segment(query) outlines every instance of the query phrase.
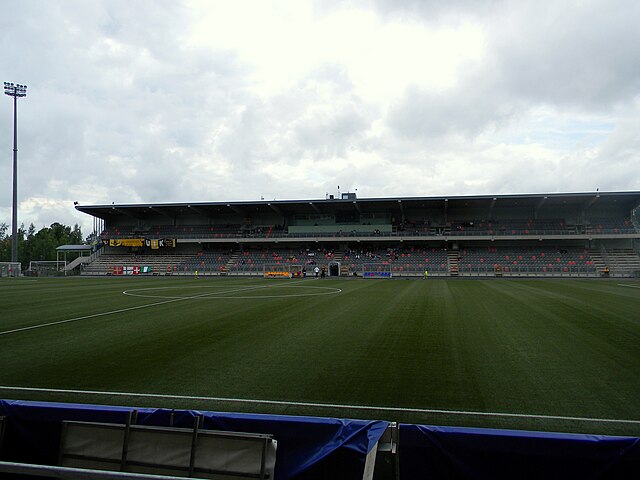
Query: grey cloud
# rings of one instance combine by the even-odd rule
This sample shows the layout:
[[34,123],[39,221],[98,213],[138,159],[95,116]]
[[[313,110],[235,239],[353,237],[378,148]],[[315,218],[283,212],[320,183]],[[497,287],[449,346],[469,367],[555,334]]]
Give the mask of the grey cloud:
[[458,72],[457,87],[446,91],[428,91],[416,86],[408,88],[392,107],[388,119],[389,124],[397,134],[412,138],[431,139],[456,132],[469,137],[504,127],[537,106],[548,105],[565,112],[601,114],[612,113],[640,95],[640,37],[634,18],[640,18],[640,4],[610,2],[605,9],[600,2],[583,2],[576,5],[559,2],[522,2],[507,5],[486,19],[487,55],[483,61]]
[[638,178],[640,178],[640,164],[638,160],[638,152],[640,148],[640,121],[638,115],[640,109],[636,108],[634,117],[622,121],[602,145],[597,155],[586,163],[584,173],[591,177],[593,184],[597,186],[602,190],[612,189],[629,190],[638,189]]
[[536,2],[513,5],[502,14],[498,13],[493,22],[489,40],[497,74],[503,77],[503,85],[512,95],[532,101],[579,109],[607,109],[640,92],[640,34],[636,24],[640,14],[640,4],[636,2],[613,1],[609,2],[581,2],[577,4],[564,2]]
[[425,141],[431,141],[435,138],[450,135],[476,136],[489,128],[496,128],[521,112],[524,107],[516,98],[510,98],[499,91],[494,91],[490,86],[479,83],[473,88],[461,88],[446,93],[432,92],[416,87],[408,88],[400,99],[391,107],[388,119],[389,125],[398,136]]
[[217,149],[220,154],[231,161],[236,168],[259,168],[260,164],[278,161],[286,161],[294,164],[305,158],[320,160],[335,157],[345,156],[349,149],[358,145],[364,138],[371,122],[370,113],[367,108],[353,93],[353,86],[341,70],[334,67],[321,67],[314,73],[304,78],[289,91],[278,95],[267,101],[254,100],[245,105],[243,112],[226,125],[227,131]]
[[298,144],[306,151],[311,151],[316,158],[338,157],[346,155],[346,150],[357,144],[369,125],[358,111],[348,110],[333,112],[330,116],[321,115],[305,120],[304,124],[300,125],[296,128],[295,135]]
[[[181,181],[192,157],[206,147],[217,122],[228,117],[245,95],[247,70],[231,52],[190,49],[186,50],[179,41],[185,27],[185,8],[168,1],[159,8],[155,2],[79,2],[68,10],[53,2],[20,2],[17,6],[18,22],[3,20],[3,44],[25,45],[19,49],[6,49],[11,56],[0,61],[4,72],[11,64],[16,77],[7,80],[29,83],[29,96],[20,103],[20,198],[56,196],[61,193],[50,190],[50,178],[63,178],[66,182],[104,186],[120,201],[160,201],[182,193]],[[0,139],[2,151],[10,151],[8,135]],[[9,131],[10,118],[2,114],[2,131]],[[113,49],[101,34],[105,33],[116,42]],[[3,196],[0,207],[10,200]],[[52,27],[38,30],[44,24]]]
[[292,128],[295,143],[307,154],[317,159],[346,156],[348,150],[352,148],[360,148],[371,126],[375,112],[360,99],[344,68],[333,65],[324,65],[303,80],[298,87],[298,97],[304,96],[304,103],[309,111],[293,121]]
[[430,23],[439,23],[445,21],[454,24],[465,19],[488,15],[496,9],[502,8],[505,0],[450,0],[446,1],[436,0],[352,0],[347,2],[340,0],[316,0],[315,5],[317,11],[325,13],[348,6],[366,9],[372,9],[380,15],[384,20],[418,20]]
[[271,145],[267,144],[267,139],[271,132],[270,127],[271,119],[268,110],[262,101],[254,99],[244,106],[243,110],[234,120],[233,116],[225,125],[227,132],[218,145],[217,150],[224,158],[228,159],[239,172],[244,172],[246,168],[254,168],[259,161],[267,159]]

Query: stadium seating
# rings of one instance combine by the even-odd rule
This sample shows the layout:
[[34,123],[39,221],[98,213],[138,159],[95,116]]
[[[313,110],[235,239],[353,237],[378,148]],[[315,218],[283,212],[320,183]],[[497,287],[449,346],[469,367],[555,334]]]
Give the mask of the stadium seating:
[[594,234],[619,234],[638,233],[630,219],[610,219],[606,218],[604,219],[591,219],[586,226],[586,232]]
[[594,276],[606,265],[613,270],[631,274],[640,269],[640,257],[632,250],[607,252],[604,258],[601,253],[577,247],[564,247],[558,248],[527,246],[523,247],[471,247],[454,250],[433,247],[403,246],[386,246],[386,247],[337,250],[307,247],[254,247],[235,251],[229,248],[210,249],[193,253],[171,254],[157,253],[140,255],[130,254],[104,254],[85,267],[84,274],[95,275],[114,274],[114,267],[150,267],[148,274],[165,274],[190,275],[197,271],[201,274],[220,275],[262,275],[266,266],[283,266],[298,265],[310,272],[316,265],[328,267],[332,262],[341,266],[340,275],[344,276],[362,273],[365,268],[375,266],[387,270],[394,276],[422,276],[426,270],[435,275],[459,274],[463,276],[493,275],[498,273],[504,276],[524,275],[551,276],[565,275]]
[[317,264],[326,263],[332,259],[333,253],[324,249],[318,250],[303,248],[285,248],[251,248],[240,252],[235,261],[230,267],[229,273],[247,274],[249,273],[258,274],[262,274],[266,265],[274,266],[279,265],[299,265],[310,269]]
[[393,224],[393,230],[389,230],[389,225],[375,225],[359,226],[357,231],[344,225],[336,224],[332,226],[308,227],[301,226],[288,228],[282,225],[246,225],[236,224],[190,225],[173,226],[169,225],[157,225],[146,227],[120,226],[106,228],[101,235],[101,239],[145,238],[208,239],[307,237],[313,236],[330,237],[367,237],[386,236],[399,237],[416,236],[420,237],[447,236],[461,237],[470,236],[523,236],[593,234],[621,234],[638,233],[630,218],[588,219],[583,223],[570,222],[562,218],[554,219],[510,219],[488,220],[463,219],[441,224],[430,221],[407,221]]
[[483,247],[463,249],[458,254],[458,268],[461,275],[479,275],[499,272],[504,275],[533,274],[537,275],[592,274],[596,272],[596,267],[589,251],[582,248],[563,247],[559,249],[532,247]]
[[178,264],[175,273],[188,273],[197,271],[201,273],[222,273],[226,271],[227,266],[230,262],[233,251],[227,248],[221,248],[217,249],[209,249],[205,251],[200,251],[185,258]]
[[448,273],[449,269],[447,254],[446,250],[439,248],[401,247],[390,247],[366,250],[349,250],[344,257],[344,261],[352,272],[361,273],[366,264],[388,266],[393,276],[423,276],[425,269],[434,274]]
[[[114,267],[150,267],[149,274],[163,275],[168,274],[191,274],[197,270],[203,273],[217,273],[224,272],[230,257],[229,249],[212,251],[183,254],[146,254],[142,255],[128,254],[103,254],[84,268],[83,275],[109,275],[114,274]],[[146,272],[137,272],[134,274],[143,274]]]
[[450,235],[456,236],[475,235],[487,235],[491,236],[514,235],[567,234],[577,233],[575,227],[568,227],[566,223],[563,219],[538,220],[530,219],[528,220],[492,220],[470,221],[455,222],[451,224]]

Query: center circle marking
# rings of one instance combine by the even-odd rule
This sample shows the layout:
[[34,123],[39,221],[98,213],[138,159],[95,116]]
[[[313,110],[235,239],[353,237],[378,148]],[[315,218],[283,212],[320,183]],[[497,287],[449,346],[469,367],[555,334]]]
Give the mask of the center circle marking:
[[[149,298],[169,300],[174,299],[178,300],[185,299],[251,299],[280,298],[306,297],[330,295],[334,295],[343,292],[340,288],[308,285],[279,285],[244,287],[236,288],[229,286],[217,286],[201,285],[199,286],[186,286],[154,287],[126,290],[122,292],[125,295],[145,298]],[[316,290],[312,292],[275,294],[248,294],[258,290],[269,290],[274,288],[299,289],[309,289]],[[202,294],[189,294],[185,295],[175,294],[170,295],[156,294],[152,293],[153,291],[172,290],[191,290],[193,289],[212,289],[217,291],[210,292]]]

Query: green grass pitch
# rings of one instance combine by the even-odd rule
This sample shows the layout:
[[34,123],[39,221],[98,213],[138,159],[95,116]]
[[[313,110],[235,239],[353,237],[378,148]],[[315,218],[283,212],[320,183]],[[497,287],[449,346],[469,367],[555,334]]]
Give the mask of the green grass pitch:
[[377,418],[414,423],[640,435],[640,283],[636,280],[384,280],[340,279],[270,280],[254,278],[106,278],[0,279],[0,398],[363,418]]

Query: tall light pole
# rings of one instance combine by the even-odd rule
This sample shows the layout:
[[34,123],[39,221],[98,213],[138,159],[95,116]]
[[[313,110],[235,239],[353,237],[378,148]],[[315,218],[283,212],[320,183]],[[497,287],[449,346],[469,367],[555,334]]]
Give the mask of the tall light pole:
[[18,207],[17,194],[17,99],[20,97],[25,97],[27,86],[23,85],[4,82],[4,93],[7,95],[12,96],[14,100],[13,145],[13,197],[12,220],[12,241],[11,262],[18,262],[17,222],[17,211]]

